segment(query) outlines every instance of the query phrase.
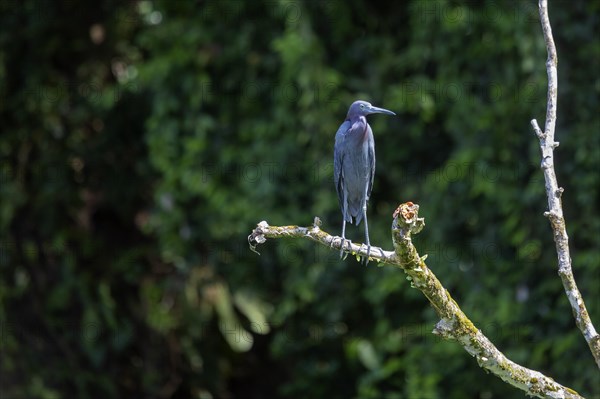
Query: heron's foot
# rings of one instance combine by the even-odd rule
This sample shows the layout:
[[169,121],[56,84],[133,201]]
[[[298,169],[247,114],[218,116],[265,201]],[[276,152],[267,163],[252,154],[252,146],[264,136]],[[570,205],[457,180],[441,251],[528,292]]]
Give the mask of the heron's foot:
[[[352,248],[352,244],[351,240],[343,238],[342,237],[340,248],[341,246],[340,253],[340,258],[341,260],[345,260],[347,258],[349,250],[350,252]],[[344,246],[347,241],[348,245],[348,249],[347,252],[344,252]]]
[[364,263],[366,267],[368,265],[371,251],[371,247],[370,244],[367,244],[367,254],[365,258],[365,262]]
[[366,244],[362,243],[360,247],[359,252],[364,248],[362,247],[366,247],[367,251],[367,255],[362,257],[361,263],[364,263],[366,267],[367,263],[368,265],[371,249],[371,248],[370,244]]
[[347,239],[346,242],[348,243],[348,247],[347,251],[344,256],[343,259],[345,261],[348,256],[348,255],[352,250],[352,241]]

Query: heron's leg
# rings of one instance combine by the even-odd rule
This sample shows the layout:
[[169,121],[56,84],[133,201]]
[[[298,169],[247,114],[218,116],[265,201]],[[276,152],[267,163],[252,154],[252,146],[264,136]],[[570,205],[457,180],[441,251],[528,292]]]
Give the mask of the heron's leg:
[[367,255],[365,261],[365,265],[367,265],[369,261],[370,252],[371,248],[370,243],[368,229],[368,224],[366,211],[367,207],[366,204],[366,200],[363,206],[363,216],[365,227],[365,233],[367,249]]
[[340,259],[342,259],[344,254],[343,249],[344,251],[345,235],[346,222],[345,217],[343,218],[342,235],[340,249]]

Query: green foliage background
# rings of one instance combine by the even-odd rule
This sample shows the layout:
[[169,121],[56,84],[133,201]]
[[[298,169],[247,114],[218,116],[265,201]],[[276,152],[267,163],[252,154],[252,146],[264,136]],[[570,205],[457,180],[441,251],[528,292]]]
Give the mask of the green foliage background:
[[[174,1],[86,2],[25,0],[0,3],[0,389],[2,398],[137,398],[520,398],[523,394],[484,372],[457,344],[439,341],[430,333],[437,319],[423,296],[396,270],[338,260],[337,253],[299,240],[268,241],[259,257],[248,249],[246,237],[257,223],[308,225],[317,214],[331,234],[339,234],[341,218],[332,181],[333,137],[352,100],[360,98],[397,112],[397,117],[371,116],[377,147],[377,170],[369,213],[372,242],[389,249],[391,215],[398,202],[418,202],[428,225],[415,242],[441,281],[476,324],[512,360],[544,373],[590,397],[600,397],[598,370],[574,322],[556,270],[556,256],[548,222],[538,143],[528,123],[533,118],[545,121],[546,55],[535,1],[406,1],[370,4],[360,0]],[[599,1],[550,1],[550,14],[559,53],[559,98],[556,163],[570,237],[575,274],[593,320],[600,325],[600,134],[600,78]],[[359,242],[363,230],[351,226],[348,235]]]

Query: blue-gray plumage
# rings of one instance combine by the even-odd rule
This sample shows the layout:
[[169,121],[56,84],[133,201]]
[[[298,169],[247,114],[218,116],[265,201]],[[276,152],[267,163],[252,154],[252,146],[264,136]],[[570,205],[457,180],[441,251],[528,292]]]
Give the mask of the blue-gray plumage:
[[366,262],[368,262],[371,247],[370,246],[367,217],[366,213],[367,203],[371,193],[375,168],[375,150],[373,133],[366,119],[367,115],[377,113],[396,115],[391,111],[376,107],[365,101],[355,101],[350,107],[346,118],[336,133],[334,151],[334,181],[343,218],[342,237],[340,256],[342,256],[345,240],[345,232],[346,222],[354,223],[358,226],[364,218],[367,252]]

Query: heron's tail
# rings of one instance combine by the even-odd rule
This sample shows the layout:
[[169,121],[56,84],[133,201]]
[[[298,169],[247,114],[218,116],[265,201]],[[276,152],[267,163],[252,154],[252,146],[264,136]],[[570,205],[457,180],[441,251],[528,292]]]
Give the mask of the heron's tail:
[[347,222],[353,223],[357,226],[359,225],[363,218],[362,209],[360,202],[351,202],[348,204],[348,208],[345,217]]

